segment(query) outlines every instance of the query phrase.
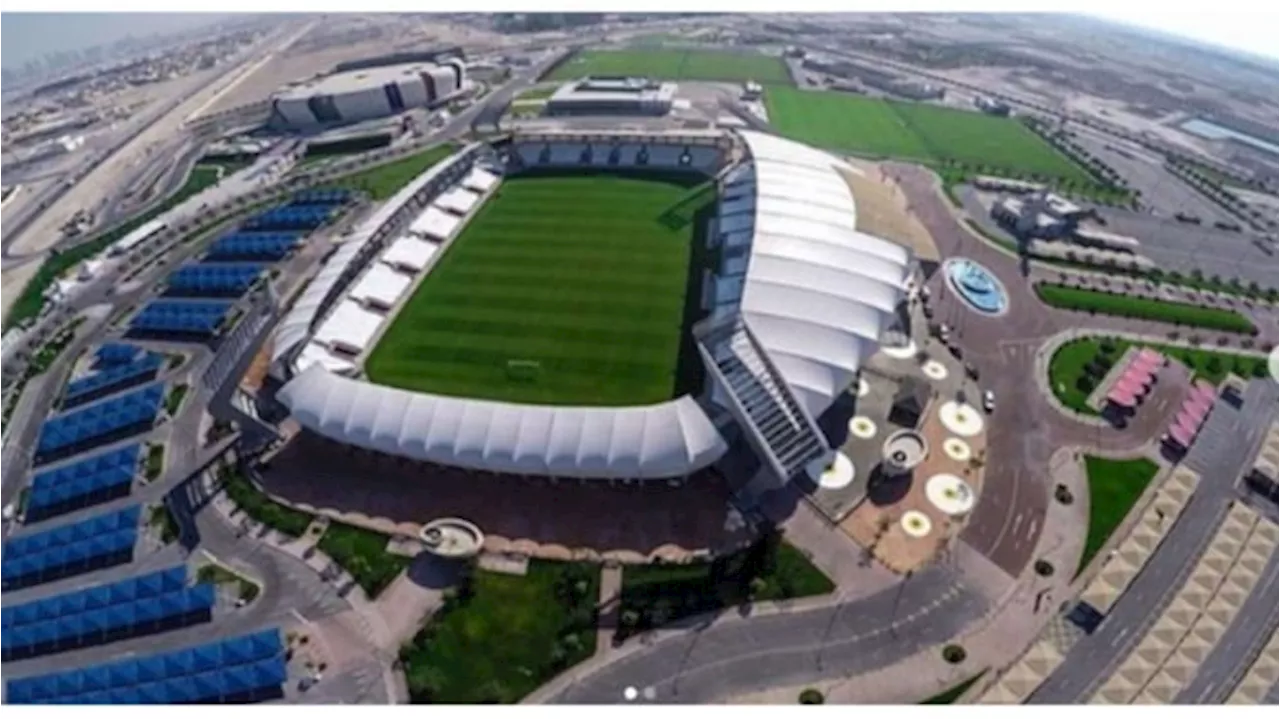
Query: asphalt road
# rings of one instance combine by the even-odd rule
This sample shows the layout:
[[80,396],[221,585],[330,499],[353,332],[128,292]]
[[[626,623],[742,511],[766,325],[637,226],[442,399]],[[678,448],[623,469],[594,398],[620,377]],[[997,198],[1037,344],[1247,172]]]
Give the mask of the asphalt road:
[[[1183,584],[1214,534],[1230,502],[1239,492],[1236,479],[1252,464],[1269,422],[1259,418],[1275,411],[1277,396],[1274,380],[1256,380],[1250,383],[1243,409],[1237,410],[1219,399],[1185,464],[1201,474],[1200,482],[1188,504],[1147,563],[1093,634],[1081,638],[1072,648],[1061,665],[1029,698],[1027,703],[1044,704],[1084,703],[1134,648]],[[1235,622],[1260,627],[1260,615],[1241,612]],[[1274,616],[1274,590],[1271,604],[1252,602],[1247,607],[1254,612],[1265,605],[1268,616]],[[1233,661],[1224,651],[1217,662],[1241,661],[1238,654]],[[1220,663],[1209,668],[1210,673],[1219,674],[1224,668]]]
[[709,703],[768,687],[844,677],[886,666],[949,639],[987,610],[986,601],[945,567],[934,566],[900,586],[851,603],[749,618],[726,616],[721,622],[665,637],[604,664],[592,660],[571,670],[574,679],[548,699],[554,703],[623,703],[625,688],[634,687],[643,695],[642,701],[662,703]]

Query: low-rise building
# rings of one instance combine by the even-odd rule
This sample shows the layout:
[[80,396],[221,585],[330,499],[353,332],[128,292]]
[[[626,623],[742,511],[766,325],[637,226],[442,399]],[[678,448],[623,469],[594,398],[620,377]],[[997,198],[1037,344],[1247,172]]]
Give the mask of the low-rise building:
[[640,115],[661,116],[670,113],[677,88],[677,84],[636,77],[589,77],[569,82],[562,86],[547,100],[544,112],[549,115]]

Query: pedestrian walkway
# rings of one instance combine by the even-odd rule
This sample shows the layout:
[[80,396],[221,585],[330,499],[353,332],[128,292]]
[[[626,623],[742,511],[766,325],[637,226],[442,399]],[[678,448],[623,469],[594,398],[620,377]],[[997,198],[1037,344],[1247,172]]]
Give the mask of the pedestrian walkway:
[[1115,550],[1103,560],[1103,567],[1082,593],[1081,598],[1100,613],[1107,613],[1146,565],[1186,506],[1200,479],[1199,474],[1181,464],[1159,484],[1154,498],[1146,507],[1137,523]]
[[1231,624],[1277,543],[1276,526],[1258,517],[1248,506],[1238,502],[1233,504],[1188,578],[1181,585],[1172,601],[1134,649],[1091,697],[1090,704],[1171,704]]
[[1260,654],[1249,668],[1240,683],[1227,698],[1226,703],[1237,705],[1250,705],[1263,703],[1269,693],[1273,696],[1277,681],[1280,677],[1280,645],[1276,629],[1273,625],[1269,639]]
[[619,621],[622,585],[622,566],[617,564],[607,563],[601,568],[597,608],[596,655],[602,655],[612,649],[612,640]]

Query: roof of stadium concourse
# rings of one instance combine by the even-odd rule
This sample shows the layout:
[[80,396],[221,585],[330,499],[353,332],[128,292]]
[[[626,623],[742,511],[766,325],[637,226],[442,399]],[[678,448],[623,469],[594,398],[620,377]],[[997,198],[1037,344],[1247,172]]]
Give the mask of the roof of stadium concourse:
[[478,167],[474,167],[467,176],[463,179],[461,184],[468,189],[480,192],[484,192],[490,189],[497,183],[499,178],[495,175]]
[[277,364],[308,338],[313,322],[321,311],[331,290],[343,277],[350,265],[383,225],[387,224],[395,213],[437,176],[442,173],[467,150],[463,150],[431,167],[412,180],[380,207],[370,217],[359,224],[349,237],[322,266],[276,328],[271,360]]
[[301,426],[337,441],[399,456],[449,465],[517,474],[553,475],[562,477],[662,479],[689,473],[708,466],[727,450],[726,443],[694,400],[688,396],[653,406],[621,408],[589,408],[524,405],[410,392],[337,376],[315,365],[286,384],[278,396]]
[[366,309],[353,300],[343,300],[322,324],[316,330],[315,339],[326,346],[337,347],[356,352],[362,352],[368,348],[385,317],[378,313]]
[[[881,333],[893,323],[895,308],[903,298],[913,256],[906,247],[857,231],[855,201],[845,175],[861,173],[829,154],[778,137],[740,131],[752,160],[725,175],[720,224],[727,259],[723,267],[740,274],[721,279],[736,286],[716,291],[735,305],[806,409],[818,416],[851,384],[863,361],[876,351]],[[691,473],[710,464],[726,452],[726,443],[690,396],[650,407],[588,408],[525,405],[415,393],[340,377],[299,362],[300,373],[278,395],[301,426],[331,439],[396,455],[452,465],[503,472],[590,478],[662,478]],[[347,265],[352,257],[336,256],[329,264]],[[342,271],[324,267],[318,278]]]
[[903,299],[912,256],[903,246],[857,231],[855,199],[840,172],[858,174],[856,169],[826,153],[771,135],[740,131],[754,160],[726,176],[726,210],[720,221],[726,247],[749,247],[750,256],[741,293],[740,308],[746,321],[793,390],[814,416],[825,410],[851,383],[863,361],[876,351],[881,333],[893,323],[895,306]]
[[440,195],[433,205],[456,213],[460,215],[466,214],[478,202],[479,198],[477,194],[462,187],[453,187]]
[[462,219],[434,205],[427,207],[410,225],[408,229],[409,233],[441,241],[448,239],[460,224]]
[[371,302],[386,307],[392,307],[399,298],[406,293],[412,282],[412,278],[384,264],[373,263],[349,293],[349,297],[361,303]]
[[436,244],[410,236],[405,236],[398,239],[380,256],[380,260],[388,265],[400,268],[407,268],[416,273],[422,271],[430,261],[439,248]]

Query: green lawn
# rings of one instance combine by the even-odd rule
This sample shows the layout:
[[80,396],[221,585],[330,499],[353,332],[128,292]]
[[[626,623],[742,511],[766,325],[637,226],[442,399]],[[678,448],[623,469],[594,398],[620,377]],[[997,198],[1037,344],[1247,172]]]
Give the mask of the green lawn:
[[312,521],[312,515],[285,506],[273,501],[263,493],[242,474],[234,469],[224,468],[220,475],[227,495],[250,518],[281,533],[294,537],[301,537]]
[[5,329],[26,318],[36,316],[42,309],[44,292],[66,271],[100,252],[119,239],[195,194],[215,184],[219,178],[219,170],[216,166],[196,165],[185,182],[172,196],[153,205],[144,211],[91,240],[59,253],[53,254],[43,263],[4,316],[3,325]]
[[570,80],[590,75],[607,76],[642,76],[661,79],[695,81],[743,82],[750,80],[763,84],[788,84],[792,81],[781,58],[761,54],[721,52],[711,50],[657,49],[651,50],[594,50],[584,51],[563,63],[542,79],[547,80]]
[[1037,296],[1048,305],[1064,309],[1099,313],[1141,319],[1158,321],[1194,327],[1247,334],[1257,333],[1253,324],[1249,319],[1235,311],[1176,302],[1089,290],[1048,283],[1036,283],[1035,288]]
[[147,447],[147,452],[144,464],[144,476],[149,481],[153,480],[159,477],[163,469],[165,448],[164,444],[152,444]]
[[844,93],[807,91],[786,87],[772,87],[767,90],[765,99],[770,124],[785,136],[820,147],[873,156],[889,156],[929,162],[934,159],[924,142],[885,101],[853,96]]
[[545,85],[547,86],[534,87],[523,91],[513,98],[513,102],[528,101],[544,100],[552,95],[559,89],[560,85]]
[[167,414],[171,416],[176,415],[182,404],[189,389],[185,383],[179,383],[171,388],[165,399],[164,405]]
[[515,703],[565,669],[595,653],[595,607],[599,590],[599,569],[597,565],[532,561],[525,577],[475,570],[458,595],[450,600],[400,653],[413,703]]
[[371,599],[377,597],[411,562],[410,558],[389,553],[385,549],[390,537],[377,532],[337,522],[331,522],[319,541],[318,549],[347,570]]
[[1056,397],[1067,407],[1088,415],[1098,414],[1085,404],[1092,385],[1081,386],[1081,378],[1088,374],[1088,367],[1092,362],[1097,370],[1092,377],[1093,386],[1098,382],[1131,345],[1153,348],[1182,363],[1190,369],[1194,378],[1204,379],[1216,385],[1222,381],[1228,373],[1234,372],[1244,377],[1262,377],[1267,373],[1265,358],[1205,349],[1189,348],[1151,342],[1133,342],[1121,339],[1111,339],[1112,351],[1103,353],[1101,341],[1096,338],[1081,338],[1061,345],[1049,362],[1049,380]]
[[919,703],[923,705],[947,705],[955,703],[962,695],[986,673],[985,670],[976,675]]
[[1087,566],[1091,560],[1107,542],[1115,530],[1123,521],[1158,471],[1156,463],[1144,458],[1131,460],[1115,460],[1091,456],[1085,456],[1085,466],[1089,488],[1089,521],[1084,550],[1076,571],[1076,575]]
[[1050,145],[1022,123],[1011,119],[926,104],[888,101],[887,105],[920,138],[931,155],[939,159],[974,166],[984,166],[1093,185],[1096,181],[1085,169]]
[[[657,403],[687,390],[696,351],[682,345],[689,319],[685,300],[689,285],[701,281],[695,256],[704,246],[696,236],[705,223],[689,221],[690,216],[714,205],[714,197],[687,175],[576,171],[571,174],[529,173],[508,179],[468,225],[401,310],[365,363],[371,381],[412,390],[517,402],[570,405],[628,405]],[[701,204],[691,209],[690,196]]]
[[398,160],[340,178],[329,186],[345,187],[365,192],[375,201],[388,199],[414,178],[456,151],[457,147],[447,144],[437,146]]
[[1016,120],[927,104],[891,101],[830,91],[807,91],[789,87],[768,87],[765,98],[770,124],[787,137],[823,148],[876,157],[902,158],[942,167],[955,167],[957,181],[972,173],[1039,176],[1091,191],[1099,185],[1087,171]]
[[750,601],[773,601],[825,594],[834,590],[835,585],[796,548],[782,540],[779,534],[769,534],[751,547],[710,562],[677,565],[659,564],[627,566],[623,572],[622,597],[617,635],[622,638],[686,617],[718,610]]
[[238,598],[246,602],[251,602],[259,593],[260,589],[258,585],[237,573],[217,564],[209,563],[200,567],[196,574],[196,582],[218,584],[234,584],[237,590]]

